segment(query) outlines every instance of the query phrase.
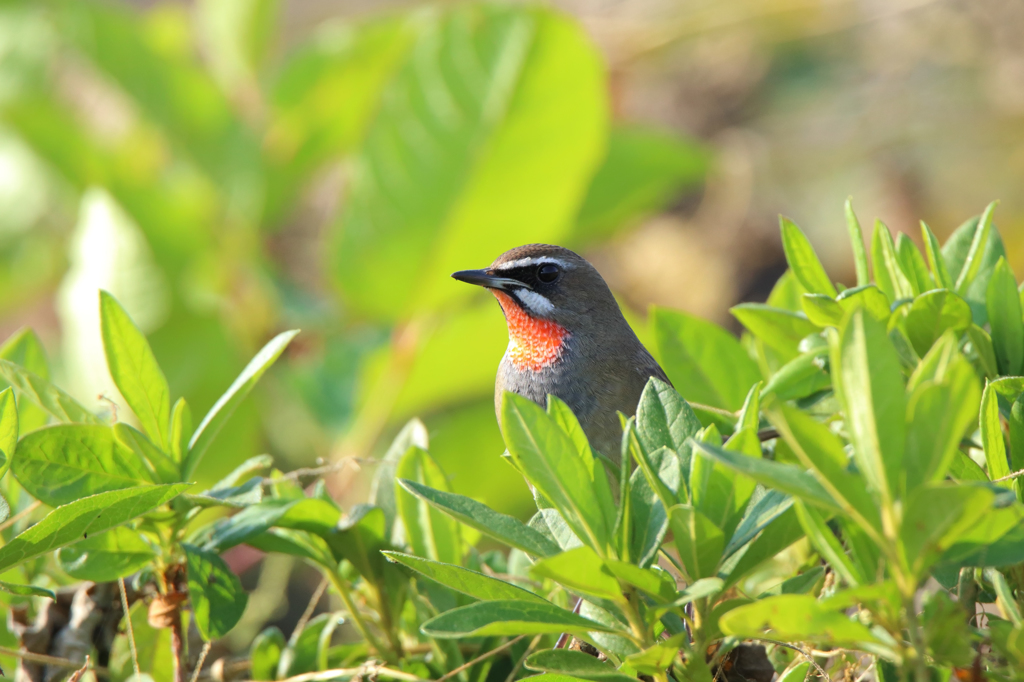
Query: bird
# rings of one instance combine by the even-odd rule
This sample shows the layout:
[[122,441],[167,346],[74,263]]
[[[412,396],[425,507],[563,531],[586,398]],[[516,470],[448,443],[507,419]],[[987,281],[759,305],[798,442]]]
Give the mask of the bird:
[[451,275],[456,280],[486,288],[496,297],[507,323],[509,342],[498,368],[495,386],[495,406],[500,426],[502,397],[506,390],[545,406],[549,394],[560,398],[574,412],[592,448],[616,463],[620,457],[622,430],[618,413],[634,416],[642,393],[651,376],[672,385],[662,368],[633,332],[603,277],[587,260],[567,248],[545,244],[528,244],[506,251],[485,269],[457,271]]

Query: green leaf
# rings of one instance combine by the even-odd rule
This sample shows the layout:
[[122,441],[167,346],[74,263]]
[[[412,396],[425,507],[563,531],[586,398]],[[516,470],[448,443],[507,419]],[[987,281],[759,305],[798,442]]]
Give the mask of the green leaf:
[[[627,656],[624,664],[635,670],[640,674],[658,676],[663,675],[674,663],[680,655],[681,647],[689,636],[685,632],[674,635],[666,640],[662,640],[638,653]],[[691,673],[686,676],[691,679],[701,679]]]
[[579,616],[552,604],[544,604],[533,601],[511,600],[502,600],[476,603],[448,611],[423,623],[420,629],[426,635],[440,639],[528,634],[555,634],[565,632],[584,636],[589,632],[621,632],[620,629]]
[[732,452],[703,442],[695,444],[695,451],[739,472],[744,474],[763,484],[804,500],[830,512],[839,512],[843,510],[839,505],[813,475],[795,466]]
[[716,325],[685,313],[654,307],[650,313],[658,352],[663,367],[674,385],[686,388],[688,400],[733,411],[740,409],[750,387],[761,378],[757,365],[747,354],[735,337]]
[[994,496],[991,489],[987,487],[958,484],[939,483],[920,487],[910,494],[905,504],[899,547],[905,558],[906,563],[916,576],[923,577],[944,552],[975,526],[986,515],[992,512]]
[[561,584],[569,590],[619,603],[623,602],[622,591],[618,582],[605,565],[603,561],[590,547],[582,546],[538,561],[531,569],[531,574],[538,579],[548,578]]
[[265,372],[278,358],[293,338],[298,334],[300,330],[291,330],[277,335],[257,353],[228,389],[217,401],[199,424],[189,443],[188,453],[182,467],[183,478],[187,480],[191,478],[200,461],[219,431]]
[[515,518],[495,511],[485,505],[470,498],[452,493],[436,490],[413,481],[399,479],[398,483],[410,493],[420,498],[459,521],[509,546],[535,556],[549,556],[560,552],[559,546],[546,537]]
[[142,433],[127,424],[120,422],[113,425],[112,429],[115,438],[119,444],[123,445],[135,453],[137,457],[146,468],[153,481],[165,483],[179,482],[181,477],[177,464],[170,457],[160,450]]
[[808,293],[801,296],[801,305],[804,312],[811,323],[819,327],[838,326],[844,318],[844,310],[835,299],[825,294]]
[[670,509],[669,522],[680,558],[691,581],[714,576],[725,546],[725,537],[721,529],[714,525],[710,519],[699,511],[688,505],[677,505]]
[[913,390],[908,398],[906,420],[907,428],[904,467],[907,493],[925,482],[936,482],[944,478],[957,451],[963,435],[974,423],[978,410],[981,392],[976,375],[967,361],[957,354],[939,382],[932,380],[925,380]]
[[121,525],[70,546],[61,548],[57,553],[57,560],[62,570],[78,580],[87,580],[97,582],[110,582],[130,575],[148,565],[156,556],[156,550],[136,531]]
[[[401,429],[378,464],[370,487],[369,502],[382,509],[385,515],[388,537],[391,537],[391,531],[398,514],[397,505],[396,471],[400,461],[410,447],[416,446],[424,450],[429,450],[429,441],[426,426],[418,419],[412,419]],[[451,493],[441,493],[447,495]]]
[[845,313],[857,308],[863,308],[867,314],[880,321],[887,322],[890,316],[890,304],[888,299],[881,289],[873,284],[869,284],[862,287],[847,289],[840,293],[836,300]]
[[934,288],[931,276],[920,252],[906,233],[900,232],[896,240],[896,251],[904,272],[910,283],[915,295]]
[[961,295],[966,294],[967,289],[981,270],[992,224],[993,213],[999,201],[994,201],[987,206],[980,219],[963,262],[963,267],[959,271],[955,284],[955,291]]
[[192,420],[191,411],[184,398],[179,398],[175,403],[172,409],[170,431],[171,451],[174,461],[180,463],[184,461],[188,453],[189,447],[189,441],[192,435]]
[[845,514],[853,518],[864,528],[880,537],[882,527],[876,501],[864,487],[862,478],[847,471],[847,456],[842,442],[827,426],[794,407],[776,404],[767,411],[767,415],[803,466],[815,472],[816,478],[834,501],[842,507]]
[[1001,572],[993,568],[985,569],[984,575],[992,584],[997,597],[997,602],[1000,612],[1017,627],[1024,625],[1024,617],[1021,613],[1020,607],[1008,582]]
[[[577,453],[588,470],[592,471],[592,488],[600,508],[604,513],[604,527],[614,528],[616,520],[616,505],[608,479],[602,470],[602,465],[598,462],[581,425],[569,406],[555,395],[548,394],[547,399],[547,413],[552,419],[569,437],[576,449]],[[620,449],[617,443],[616,451]]]
[[[577,679],[592,680],[596,682],[627,682],[637,679],[618,672],[613,666],[590,655],[581,651],[562,649],[549,649],[533,653],[526,659],[525,667],[530,670],[567,675]],[[540,676],[546,678],[536,682],[557,682],[547,676]]]
[[0,480],[5,475],[12,463],[18,443],[19,431],[19,419],[18,408],[12,389],[8,388],[0,392]]
[[519,600],[542,602],[547,603],[545,599],[529,591],[510,583],[459,566],[434,561],[394,551],[382,552],[389,560],[403,565],[442,585],[461,593],[482,601]]
[[802,313],[797,313],[757,303],[743,303],[730,308],[730,312],[753,334],[771,348],[782,355],[783,360],[790,360],[798,355],[800,342],[804,337],[820,332],[819,328]]
[[[999,258],[1007,254],[997,229],[989,229],[987,240],[983,242],[984,249],[981,254],[981,259],[976,276],[964,292],[958,292],[971,306],[974,322],[979,325],[984,325],[988,322],[985,301],[988,283],[995,265]],[[942,248],[942,255],[954,284],[953,290],[957,290],[956,284],[966,271],[966,262],[975,240],[979,235],[980,217],[976,216],[961,224],[946,241]]]
[[951,477],[955,480],[963,482],[987,482],[989,479],[984,470],[967,455],[961,451],[956,451],[950,465],[948,472]]
[[101,291],[99,304],[102,338],[110,375],[118,389],[139,420],[145,433],[164,451],[170,451],[169,429],[170,421],[170,393],[167,381],[154,356],[146,338],[114,297],[105,291]]
[[654,615],[659,618],[670,610],[682,607],[694,601],[717,595],[724,589],[724,581],[716,576],[693,581],[686,589],[677,593],[676,598],[673,602],[654,609]]
[[826,519],[816,510],[807,506],[801,501],[797,500],[795,504],[796,513],[801,526],[815,550],[844,580],[849,586],[854,587],[867,583],[868,579],[851,560],[831,529],[826,523]]
[[795,660],[786,670],[782,672],[777,681],[778,682],[806,682],[810,669],[811,664],[810,661],[803,661]]
[[793,508],[789,506],[773,517],[769,516],[763,527],[753,540],[743,544],[722,563],[719,574],[725,581],[725,588],[735,585],[764,562],[776,556],[782,551],[804,536]]
[[924,243],[929,267],[937,287],[952,290],[955,284],[950,276],[937,239],[931,230],[924,221],[920,222],[922,237],[922,242]]
[[611,545],[613,528],[607,525],[607,513],[595,491],[594,476],[606,476],[602,466],[591,461],[588,465],[578,453],[568,435],[538,406],[528,399],[505,391],[501,408],[501,423],[507,446],[515,462],[527,478],[560,512],[575,534],[603,555]]
[[[643,469],[638,466],[630,477],[629,490],[625,496],[630,502],[629,506],[630,514],[628,522],[632,524],[629,537],[629,558],[639,566],[647,567],[655,560],[657,553],[668,527],[668,520],[664,505],[657,494],[651,486]],[[675,452],[661,446],[647,457],[653,471],[660,482],[678,499],[682,473],[679,459]]]
[[799,355],[775,372],[764,389],[765,395],[774,395],[781,400],[792,400],[805,397],[831,387],[831,377],[825,370],[828,355],[827,348],[820,348]]
[[111,427],[97,425],[69,424],[51,426],[27,434],[19,444],[13,471],[18,480],[36,499],[55,507],[97,493],[137,486],[154,482],[153,478],[136,454],[116,440]]
[[987,332],[976,324],[972,323],[967,330],[967,337],[976,354],[980,372],[988,379],[996,379],[999,375],[997,366],[997,362],[991,338]]
[[[396,320],[413,312],[436,309],[456,296],[469,297],[471,289],[451,286],[446,274],[472,263],[485,263],[507,247],[512,234],[518,243],[559,243],[566,234],[593,173],[602,159],[607,133],[606,80],[600,55],[577,23],[547,9],[516,6],[463,5],[423,17],[420,33],[383,97],[356,163],[345,208],[332,249],[332,271],[348,303],[358,314]],[[474,67],[467,72],[461,58],[474,54]]]
[[723,633],[743,638],[757,638],[763,634],[765,628],[771,628],[771,638],[784,641],[815,641],[833,644],[848,643],[853,644],[874,642],[875,638],[867,628],[854,618],[828,608],[811,595],[781,595],[771,597],[731,610],[720,618],[719,627]]
[[[399,490],[396,499],[398,513],[403,522],[407,541],[415,554],[434,560],[452,564],[461,564],[463,551],[459,527],[456,520],[435,509],[424,501],[404,490]],[[409,449],[399,463],[396,475],[402,479],[413,481],[444,492],[448,487],[447,478],[437,463],[426,451],[414,446]]]
[[952,292],[940,289],[927,292],[915,298],[906,316],[904,323],[907,335],[918,354],[923,356],[937,339],[948,330],[952,330],[958,334],[966,330],[971,324],[971,311],[968,303]]
[[872,237],[871,251],[875,280],[878,286],[892,302],[913,297],[914,293],[912,285],[903,270],[896,251],[892,236],[888,228],[880,220],[876,220]]
[[808,292],[823,294],[834,298],[837,292],[809,241],[800,229],[792,221],[780,215],[780,226],[783,246],[789,268],[800,283]]
[[[0,359],[5,359],[28,370],[43,380],[49,380],[50,372],[45,350],[39,338],[31,328],[25,327],[12,334],[0,347]],[[48,416],[44,410],[29,400],[18,404],[19,416],[19,428],[21,433],[26,433],[47,424]]]
[[41,597],[56,600],[56,594],[51,590],[33,585],[16,584],[7,582],[0,581],[0,591],[19,596],[30,597]]
[[68,394],[46,380],[26,369],[5,359],[0,359],[0,374],[23,398],[27,398],[60,421],[68,423],[100,424],[101,420],[83,407]]
[[259,633],[253,641],[249,651],[250,667],[249,674],[254,681],[271,681],[277,679],[277,670],[281,655],[286,645],[284,636],[280,629],[275,626],[270,626]]
[[841,337],[837,334],[830,340],[833,385],[844,411],[857,465],[871,487],[881,495],[883,500],[891,500],[898,489],[904,453],[905,427],[905,409],[904,390],[899,359],[881,324],[861,311],[855,311]]
[[[992,481],[1006,476],[1010,473],[1009,464],[1003,432],[1001,424],[998,403],[998,395],[991,382],[986,384],[982,397],[980,411],[980,427],[982,443],[986,459],[988,476]],[[1012,485],[1010,481],[1006,481],[1001,484],[1007,488]]]
[[27,560],[86,538],[89,533],[96,534],[122,524],[168,502],[190,486],[189,484],[142,486],[96,494],[56,508],[39,522],[14,538],[0,550],[0,573]]
[[248,600],[248,596],[238,578],[218,555],[186,543],[182,545],[187,560],[189,592],[195,622],[204,639],[209,641],[223,637],[238,623],[241,618]]
[[852,197],[848,197],[845,203],[845,216],[852,249],[853,253],[858,287],[870,284],[870,276],[861,227],[852,207]]
[[1006,259],[1001,256],[994,269],[987,288],[986,306],[991,329],[991,336],[996,357],[999,373],[1003,375],[1020,375],[1024,362],[1024,322],[1022,318],[1021,304],[1014,275]]

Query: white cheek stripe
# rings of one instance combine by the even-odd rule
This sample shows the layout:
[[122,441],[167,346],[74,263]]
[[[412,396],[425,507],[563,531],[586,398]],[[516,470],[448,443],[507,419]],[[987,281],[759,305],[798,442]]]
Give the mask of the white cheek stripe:
[[513,261],[502,263],[492,268],[493,270],[500,271],[527,266],[533,264],[554,264],[566,269],[571,269],[573,265],[562,260],[550,257],[528,257]]
[[550,300],[544,296],[533,291],[522,289],[517,289],[512,293],[532,312],[539,315],[546,315],[554,310],[554,306]]

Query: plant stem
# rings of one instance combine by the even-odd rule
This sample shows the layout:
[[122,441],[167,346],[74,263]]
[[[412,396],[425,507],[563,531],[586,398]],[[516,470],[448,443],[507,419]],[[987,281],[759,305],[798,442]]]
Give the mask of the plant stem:
[[906,621],[914,655],[914,676],[915,682],[930,682],[926,659],[926,647],[920,629],[912,592],[909,596],[904,596],[904,608],[906,615]]
[[185,672],[183,662],[184,643],[182,629],[181,616],[180,609],[175,609],[172,618],[170,629],[170,643],[172,655],[173,670],[173,674],[172,678],[174,682],[185,682]]
[[396,654],[384,646],[372,632],[358,610],[351,596],[352,587],[335,571],[328,571],[328,576],[333,586],[339,595],[352,618],[353,624],[362,636],[377,653],[392,663],[397,661]]

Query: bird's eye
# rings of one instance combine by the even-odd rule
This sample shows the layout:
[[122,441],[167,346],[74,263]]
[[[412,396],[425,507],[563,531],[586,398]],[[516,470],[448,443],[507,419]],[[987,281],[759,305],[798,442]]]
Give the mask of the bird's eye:
[[540,281],[544,283],[552,283],[557,280],[562,270],[556,265],[548,263],[540,266],[537,272],[537,276]]

